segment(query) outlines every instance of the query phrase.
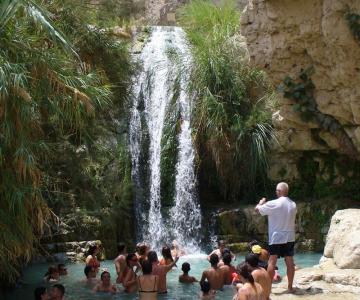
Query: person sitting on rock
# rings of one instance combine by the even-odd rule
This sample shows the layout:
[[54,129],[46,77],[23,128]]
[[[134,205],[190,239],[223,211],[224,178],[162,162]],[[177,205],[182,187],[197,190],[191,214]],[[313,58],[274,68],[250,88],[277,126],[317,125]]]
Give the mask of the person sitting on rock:
[[224,282],[224,273],[218,266],[219,260],[219,256],[218,258],[217,254],[213,253],[210,257],[210,260],[211,268],[207,270],[203,271],[200,283],[204,282],[205,280],[209,281],[210,285],[213,290],[219,290],[223,288]]
[[255,282],[259,283],[263,289],[265,297],[266,300],[269,300],[270,298],[271,289],[272,285],[272,280],[269,275],[267,271],[263,268],[259,266],[259,259],[257,255],[252,253],[248,254],[245,258],[245,262],[250,266],[251,274]]
[[105,272],[102,272],[100,277],[101,279],[101,281],[94,287],[93,292],[108,292],[114,294],[117,292],[117,289],[115,285],[111,283],[111,276],[109,272],[107,271],[103,271]]
[[179,276],[179,282],[184,283],[190,283],[197,282],[196,278],[191,276],[188,274],[190,270],[191,270],[190,265],[188,262],[184,262],[182,265],[182,268],[183,274]]
[[44,278],[44,282],[56,282],[60,280],[60,276],[58,268],[54,266],[50,266],[48,269],[47,273],[46,273]]

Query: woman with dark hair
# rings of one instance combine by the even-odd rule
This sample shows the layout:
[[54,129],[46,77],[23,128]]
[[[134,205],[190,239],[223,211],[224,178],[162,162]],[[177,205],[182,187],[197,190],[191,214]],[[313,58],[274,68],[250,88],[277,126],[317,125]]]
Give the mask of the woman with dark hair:
[[117,289],[115,285],[111,283],[111,276],[109,272],[107,271],[103,271],[105,272],[102,272],[100,277],[101,279],[100,283],[95,286],[93,290],[95,292],[109,292],[115,294],[117,291]]
[[49,296],[47,292],[47,289],[44,287],[37,287],[34,291],[34,299],[37,300],[49,300]]
[[138,259],[135,253],[131,253],[127,255],[126,260],[127,268],[126,275],[123,281],[123,285],[125,289],[125,292],[130,293],[136,292],[137,290],[137,276],[134,270],[134,268],[139,266]]
[[253,276],[251,275],[252,269],[247,263],[243,262],[243,263],[239,264],[236,268],[240,280],[243,284],[243,286],[239,288],[236,295],[235,300],[265,300],[266,298],[263,290],[260,284],[256,283],[254,280]]
[[159,264],[162,265],[168,265],[174,262],[173,258],[171,254],[171,249],[169,247],[165,246],[162,249],[162,254],[163,258],[160,260]]
[[143,275],[139,276],[138,279],[138,283],[139,299],[142,300],[156,300],[157,298],[158,286],[159,277],[156,275],[152,275],[152,263],[148,261],[144,261],[141,265],[143,273]]
[[93,245],[91,245],[88,250],[88,255],[85,261],[87,266],[90,266],[94,268],[97,274],[97,271],[98,273],[100,267],[100,263],[97,258],[97,254],[99,253],[99,247],[95,244]]

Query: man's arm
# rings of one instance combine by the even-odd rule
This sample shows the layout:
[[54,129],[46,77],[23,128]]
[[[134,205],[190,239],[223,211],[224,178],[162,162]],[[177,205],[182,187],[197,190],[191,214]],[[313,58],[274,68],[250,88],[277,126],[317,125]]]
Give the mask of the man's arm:
[[202,276],[200,282],[201,283],[205,281],[207,277],[206,271],[203,271]]
[[171,263],[167,265],[164,265],[164,267],[166,271],[167,272],[171,270],[175,265],[176,267],[176,263],[179,259],[179,257],[175,257],[175,260]]
[[265,204],[267,200],[265,199],[267,198],[262,197],[264,198],[260,199],[259,203],[256,205],[255,210],[255,211],[259,213],[259,207]]

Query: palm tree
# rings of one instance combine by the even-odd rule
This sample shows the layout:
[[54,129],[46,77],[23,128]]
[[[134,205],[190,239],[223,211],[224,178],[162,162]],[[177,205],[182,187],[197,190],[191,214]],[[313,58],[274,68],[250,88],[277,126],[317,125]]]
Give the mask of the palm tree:
[[50,14],[43,6],[32,0],[3,0],[0,4],[0,200],[0,280],[13,282],[18,275],[19,266],[30,259],[35,245],[47,225],[47,221],[52,214],[43,196],[44,177],[47,171],[41,168],[42,164],[47,158],[51,147],[50,138],[51,134],[72,135],[80,139],[88,119],[94,115],[95,110],[109,103],[111,93],[104,77],[84,66],[74,48],[64,35],[55,27]]

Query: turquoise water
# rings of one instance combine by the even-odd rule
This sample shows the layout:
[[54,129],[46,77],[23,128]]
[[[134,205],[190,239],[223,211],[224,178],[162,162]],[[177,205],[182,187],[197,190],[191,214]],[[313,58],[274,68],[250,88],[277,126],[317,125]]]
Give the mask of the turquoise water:
[[[202,271],[210,267],[205,255],[192,255],[186,256],[180,258],[177,264],[180,268],[175,268],[168,273],[167,280],[168,294],[158,296],[158,299],[165,300],[190,300],[197,299],[200,291],[199,284],[179,284],[178,277],[181,273],[181,264],[186,261],[191,264],[191,270],[189,274],[200,280]],[[126,299],[130,300],[137,299],[137,294],[126,294],[120,291],[117,295],[101,294],[93,294],[80,280],[84,278],[83,270],[84,264],[79,263],[67,264],[69,275],[61,277],[60,283],[64,285],[66,290],[66,300],[105,299]],[[27,267],[24,271],[23,284],[4,298],[7,300],[33,299],[33,291],[35,287],[44,285],[42,279],[47,270],[49,264],[38,264]],[[308,253],[304,254],[296,254],[294,259],[297,266],[304,268],[318,264],[321,254],[313,253]],[[235,289],[231,286],[226,286],[223,291],[218,291],[216,299],[231,300]],[[114,283],[115,279],[115,268],[113,262],[109,260],[101,262],[101,268],[108,268],[111,274],[111,278]],[[285,266],[282,258],[278,263],[279,270],[281,275],[285,275]],[[239,255],[233,264],[235,265],[243,261],[244,256]],[[117,286],[123,290],[121,285]]]

